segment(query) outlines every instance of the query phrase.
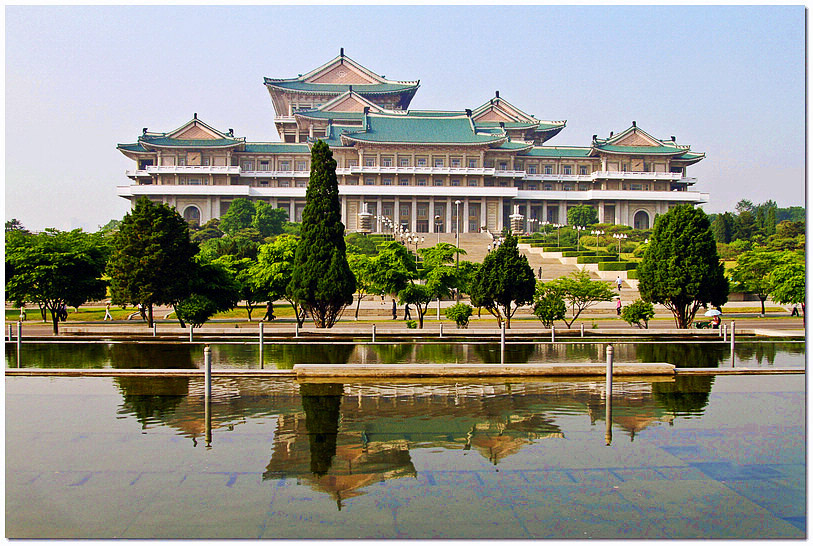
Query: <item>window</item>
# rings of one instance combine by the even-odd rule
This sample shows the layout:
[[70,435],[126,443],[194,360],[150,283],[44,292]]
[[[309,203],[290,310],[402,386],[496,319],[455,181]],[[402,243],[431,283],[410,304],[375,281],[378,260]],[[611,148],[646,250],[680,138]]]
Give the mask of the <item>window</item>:
[[382,185],[387,186],[391,186],[392,184],[392,178],[384,178],[382,181]]
[[442,178],[436,178],[434,179],[433,180],[433,186],[443,186],[444,184],[444,182]]
[[347,167],[357,167],[358,165],[358,161],[356,160],[347,160]]
[[590,190],[590,184],[588,183],[579,183],[579,191],[586,191]]
[[417,185],[420,186],[427,186],[427,180],[424,178],[419,178],[417,181]]
[[242,165],[242,169],[246,171],[253,171],[253,162],[251,161],[243,161]]
[[632,190],[639,190],[637,191],[643,190],[643,185],[640,183],[632,183],[629,185],[629,189]]
[[469,159],[468,162],[468,167],[471,168],[476,168],[477,166],[477,160],[475,159]]
[[382,207],[382,213],[384,217],[391,218],[392,216],[392,206],[391,206],[386,205]]
[[386,157],[387,158],[382,158],[382,166],[385,167],[391,167],[392,165],[392,158]]
[[646,172],[653,172],[654,170],[651,163],[644,161],[643,166],[643,170]]
[[297,161],[296,164],[296,170],[299,171],[304,171],[308,170],[307,167],[307,162],[305,161]]
[[373,178],[365,178],[364,183],[365,186],[370,186],[374,185],[375,179]]
[[[153,164],[153,160],[139,160],[138,165],[138,169],[141,170],[145,170],[147,166],[152,166]],[[177,160],[179,161],[182,159],[180,158]],[[181,162],[177,164],[181,165]],[[185,162],[185,157],[184,160]]]
[[626,172],[629,170],[629,166],[628,163],[622,163],[621,166],[621,170],[622,172]]
[[425,167],[426,165],[426,158],[418,158],[417,161],[417,166],[421,167]]
[[425,205],[419,205],[417,208],[417,216],[420,217],[426,217],[428,212],[428,207]]
[[435,158],[434,163],[435,168],[442,168],[444,165],[444,160],[441,158]]
[[551,183],[545,183],[543,186],[543,190],[546,191],[552,191],[553,189],[553,187]]
[[544,168],[544,174],[553,174],[553,165],[545,165]]
[[589,174],[587,166],[582,165],[580,166],[579,167],[579,174],[582,175],[587,175]]
[[269,169],[269,161],[260,161],[260,166],[259,170],[262,171],[268,171]]
[[296,180],[295,182],[295,186],[299,188],[307,187],[307,181],[305,180]]
[[278,187],[288,187],[290,186],[290,182],[287,180],[280,180],[278,183]]
[[567,175],[571,175],[572,173],[572,166],[570,165],[564,165],[563,168],[563,174]]
[[529,183],[527,186],[527,189],[530,190],[537,190],[537,184],[533,183]]
[[358,185],[358,179],[354,178],[350,178],[346,180],[346,184],[349,185]]
[[537,168],[536,164],[530,164],[532,165],[528,165],[528,167],[527,172],[530,174],[537,174]]
[[401,205],[400,208],[400,216],[403,217],[408,217],[410,213],[410,209],[409,205]]
[[461,162],[460,158],[452,158],[451,161],[451,167],[455,168],[459,168],[461,166]]
[[409,162],[410,164],[409,158],[400,158],[400,166],[403,167],[409,167]]
[[503,171],[507,170],[507,162],[500,162],[499,165],[499,170]]
[[365,166],[371,167],[369,166],[375,166],[375,158],[373,158],[367,157],[369,158],[365,158]]
[[460,179],[452,179],[450,185],[453,186],[460,186]]
[[202,165],[205,166],[210,166],[211,164],[211,158],[208,156],[203,156],[202,159]]
[[400,178],[399,181],[399,185],[402,186],[408,186],[409,184],[409,179],[407,178]]
[[476,179],[470,179],[467,181],[467,185],[470,186],[474,186],[474,187],[478,186],[478,180]]
[[563,190],[566,191],[573,191],[574,189],[574,184],[569,182],[563,184]]
[[290,171],[290,162],[288,161],[281,161],[280,164],[280,170],[283,171]]
[[268,186],[268,180],[264,179],[263,179],[259,181],[259,184],[262,186]]
[[[177,165],[180,166],[186,166],[186,157],[184,154],[183,156],[179,156],[177,160]],[[150,166],[152,163],[152,161],[150,161],[149,164]]]

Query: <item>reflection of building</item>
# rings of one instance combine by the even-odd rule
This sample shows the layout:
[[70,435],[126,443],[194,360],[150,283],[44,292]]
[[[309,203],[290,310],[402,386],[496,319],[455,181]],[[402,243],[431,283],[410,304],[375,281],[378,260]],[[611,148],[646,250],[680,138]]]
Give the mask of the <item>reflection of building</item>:
[[[420,81],[392,81],[371,71],[342,54],[299,78],[264,80],[276,113],[275,126],[283,142],[248,142],[231,129],[220,131],[196,117],[169,133],[144,130],[135,144],[118,144],[118,149],[137,164],[127,174],[133,184],[119,187],[118,195],[133,200],[143,195],[173,205],[189,222],[202,222],[221,216],[236,197],[265,201],[288,211],[290,219],[300,221],[309,174],[310,147],[318,138],[331,145],[337,165],[343,222],[349,231],[359,230],[358,215],[366,211],[418,232],[453,232],[459,221],[461,231],[476,232],[483,226],[497,232],[509,224],[509,216],[516,211],[524,216],[524,227],[531,232],[540,228],[532,219],[566,224],[568,208],[585,203],[597,208],[599,221],[651,228],[654,216],[679,203],[707,203],[709,195],[690,190],[696,179],[687,177],[686,168],[705,157],[676,142],[675,136],[664,140],[649,135],[634,123],[627,129],[603,139],[595,135],[587,147],[545,145],[566,126],[564,121],[542,121],[514,106],[498,93],[477,108],[454,111],[409,110]],[[384,230],[381,222],[373,222],[372,230]]]

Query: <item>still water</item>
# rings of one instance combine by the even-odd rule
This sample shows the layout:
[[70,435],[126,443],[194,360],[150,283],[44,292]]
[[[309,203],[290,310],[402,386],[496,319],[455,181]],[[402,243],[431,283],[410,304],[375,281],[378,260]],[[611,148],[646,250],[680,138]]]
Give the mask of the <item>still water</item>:
[[[297,363],[376,363],[395,364],[403,362],[424,363],[499,363],[501,356],[499,343],[425,343],[366,344],[346,343],[281,343],[265,345],[262,368],[290,369]],[[22,346],[20,366],[39,368],[170,368],[179,369],[203,367],[203,344],[121,343],[87,342],[83,343],[26,343]],[[614,343],[616,362],[665,362],[680,367],[732,367],[730,343],[691,343],[637,342],[633,343]],[[606,362],[605,343],[571,343],[511,343],[506,346],[505,363],[584,362]],[[758,342],[750,341],[737,343],[734,350],[734,367],[805,367],[805,342]],[[260,368],[259,351],[257,344],[212,344],[213,367],[218,368]],[[6,347],[6,367],[17,367],[16,345],[10,342]]]
[[[615,381],[609,418],[604,381],[498,380],[302,383],[287,379],[214,378],[208,414],[202,378],[120,378],[6,377],[6,536],[12,538],[623,538],[802,538],[806,536],[805,427],[805,384],[803,375],[687,376],[647,381]],[[91,366],[117,366],[114,346],[88,346],[86,356],[109,355]],[[238,365],[246,365],[250,347],[218,347]],[[176,366],[196,366],[194,354]]]

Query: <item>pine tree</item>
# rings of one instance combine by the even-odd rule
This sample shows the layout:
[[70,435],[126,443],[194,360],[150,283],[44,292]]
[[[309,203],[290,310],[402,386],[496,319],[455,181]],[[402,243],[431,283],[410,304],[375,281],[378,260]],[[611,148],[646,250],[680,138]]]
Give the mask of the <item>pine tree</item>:
[[303,211],[301,233],[301,239],[296,252],[292,277],[288,290],[293,297],[309,314],[318,328],[331,328],[346,306],[352,303],[356,282],[347,260],[336,173],[336,162],[327,144],[320,140],[313,146],[309,184],[306,194],[307,203]]

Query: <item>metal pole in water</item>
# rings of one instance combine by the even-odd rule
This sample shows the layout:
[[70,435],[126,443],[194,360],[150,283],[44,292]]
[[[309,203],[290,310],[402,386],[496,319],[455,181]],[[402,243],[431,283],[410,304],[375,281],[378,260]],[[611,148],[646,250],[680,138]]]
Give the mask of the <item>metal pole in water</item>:
[[190,343],[193,342],[193,328],[195,328],[191,325],[190,324],[189,335],[189,341]]
[[505,325],[504,321],[501,325],[501,349],[504,350],[505,346]]
[[555,343],[555,325],[552,324],[551,329],[551,343]]
[[443,323],[440,323],[439,328],[439,337],[442,338],[443,336]]
[[727,325],[722,325],[722,331],[723,341],[726,342],[727,340]]
[[22,322],[18,320],[17,325],[17,367],[20,368],[21,358],[21,354],[22,332]]
[[375,343],[376,341],[376,326],[374,323],[372,326],[372,343]]
[[259,324],[259,359],[260,367],[262,370],[264,361],[263,355],[264,351],[264,325],[262,321]]
[[582,322],[580,325],[580,332],[582,339],[584,336],[584,325]]
[[730,347],[731,357],[731,361],[732,367],[734,367],[735,359],[735,323],[733,320],[731,323]]
[[299,323],[297,319],[295,326],[295,337],[299,337]]
[[612,343],[606,347],[606,357],[607,361],[606,368],[605,406],[606,415],[605,416],[606,426],[605,437],[606,445],[610,445],[612,440],[612,382],[613,360],[614,349]]
[[205,375],[205,435],[206,447],[210,447],[211,443],[211,352],[210,348],[207,344],[204,349]]
[[13,332],[13,328],[11,324],[9,324],[8,327],[8,340],[9,342],[13,341],[13,337],[12,332]]
[[440,300],[441,299],[437,298],[437,319],[439,322],[440,318]]

